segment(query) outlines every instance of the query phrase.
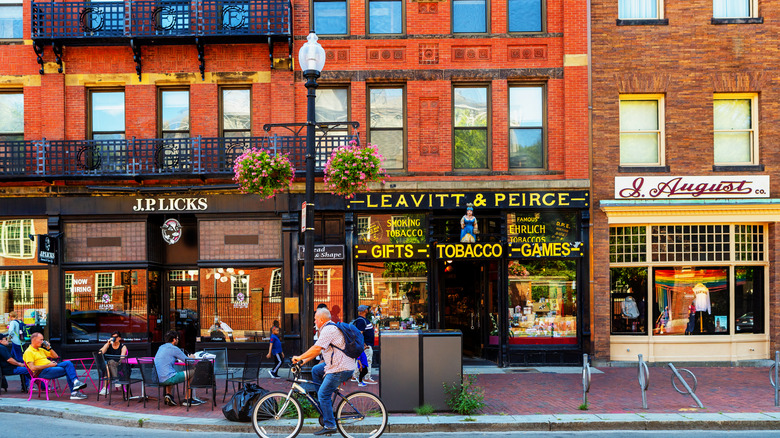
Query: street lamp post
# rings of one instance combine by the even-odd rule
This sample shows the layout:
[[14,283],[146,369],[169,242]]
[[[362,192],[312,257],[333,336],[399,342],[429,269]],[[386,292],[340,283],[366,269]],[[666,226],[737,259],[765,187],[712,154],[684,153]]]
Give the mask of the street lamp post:
[[306,149],[305,196],[306,202],[304,240],[305,249],[304,256],[304,294],[301,308],[303,319],[301,326],[302,351],[305,351],[313,345],[313,333],[310,328],[314,318],[313,282],[314,272],[314,216],[315,212],[314,195],[315,143],[315,103],[317,80],[324,66],[325,60],[325,52],[321,45],[317,42],[318,38],[312,29],[307,38],[307,42],[301,48],[299,52],[299,61],[304,77],[307,81],[305,85],[307,89],[307,110]]

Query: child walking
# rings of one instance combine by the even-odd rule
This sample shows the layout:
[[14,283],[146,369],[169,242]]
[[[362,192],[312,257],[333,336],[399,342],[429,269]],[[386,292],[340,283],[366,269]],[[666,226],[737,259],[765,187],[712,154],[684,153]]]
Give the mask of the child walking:
[[276,362],[274,368],[268,371],[272,378],[279,378],[278,371],[282,364],[284,356],[282,348],[281,342],[278,336],[279,331],[279,327],[274,325],[271,329],[271,334],[270,338],[269,351],[266,357],[269,358],[273,356]]
[[363,380],[368,372],[368,366],[367,357],[364,350],[357,359],[357,363],[359,371],[358,378],[358,387],[364,387],[367,385]]

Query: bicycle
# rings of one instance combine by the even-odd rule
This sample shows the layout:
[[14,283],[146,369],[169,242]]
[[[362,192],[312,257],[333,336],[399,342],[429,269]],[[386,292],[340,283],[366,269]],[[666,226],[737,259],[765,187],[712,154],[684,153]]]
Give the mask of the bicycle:
[[[262,438],[294,438],[299,434],[303,426],[303,412],[299,401],[293,396],[300,393],[314,406],[320,416],[320,425],[322,425],[322,412],[315,393],[313,398],[302,385],[315,385],[312,381],[301,379],[301,364],[294,364],[289,371],[293,378],[286,378],[292,384],[288,393],[280,392],[271,392],[263,396],[256,402],[251,414],[253,430]],[[334,393],[333,400],[340,400],[334,410],[334,415],[338,431],[346,438],[374,438],[383,435],[388,423],[388,412],[380,398],[370,392],[358,391],[344,395],[339,386]]]

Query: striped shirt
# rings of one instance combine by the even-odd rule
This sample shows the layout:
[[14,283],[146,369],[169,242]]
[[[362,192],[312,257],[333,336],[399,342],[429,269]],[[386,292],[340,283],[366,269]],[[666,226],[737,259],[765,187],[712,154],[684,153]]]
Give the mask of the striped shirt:
[[345,341],[342,332],[335,324],[328,322],[320,329],[318,340],[314,344],[322,348],[322,355],[325,361],[325,373],[329,374],[344,371],[354,371],[356,367],[356,363],[354,359],[350,358],[340,350],[331,346],[331,344],[343,350],[345,347]]

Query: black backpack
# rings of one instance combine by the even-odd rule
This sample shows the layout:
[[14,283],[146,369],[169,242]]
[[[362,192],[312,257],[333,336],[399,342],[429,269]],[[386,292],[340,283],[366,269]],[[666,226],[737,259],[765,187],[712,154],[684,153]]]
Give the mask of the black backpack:
[[342,332],[345,343],[345,348],[343,349],[331,344],[331,346],[343,352],[347,356],[353,359],[357,359],[363,353],[364,347],[364,340],[363,335],[355,325],[339,322],[337,323],[332,323]]

